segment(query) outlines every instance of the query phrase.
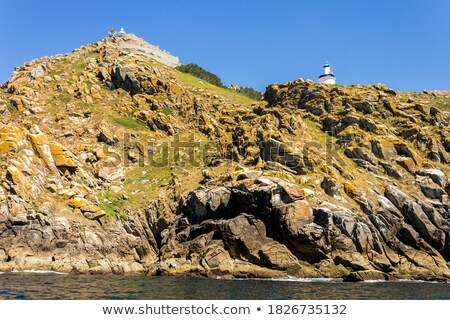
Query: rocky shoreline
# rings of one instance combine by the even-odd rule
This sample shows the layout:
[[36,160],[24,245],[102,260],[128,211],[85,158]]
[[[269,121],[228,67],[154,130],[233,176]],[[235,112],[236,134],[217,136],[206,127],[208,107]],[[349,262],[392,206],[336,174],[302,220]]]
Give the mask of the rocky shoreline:
[[421,247],[427,250],[420,250],[399,241],[392,241],[396,229],[381,222],[383,218],[396,214],[397,223],[407,229],[404,219],[408,219],[408,208],[415,205],[411,198],[395,187],[388,187],[384,196],[379,197],[385,209],[369,215],[362,213],[357,214],[330,203],[323,203],[319,206],[311,206],[302,188],[275,177],[263,176],[261,171],[246,171],[226,187],[213,187],[194,191],[180,202],[177,215],[171,223],[159,233],[156,225],[152,223],[152,211],[131,217],[126,221],[111,221],[104,225],[94,221],[86,223],[59,216],[54,218],[19,214],[3,218],[0,222],[2,229],[1,248],[10,247],[9,251],[2,250],[0,271],[25,270],[49,270],[67,273],[92,274],[116,274],[139,273],[151,275],[169,275],[174,276],[195,275],[211,277],[262,278],[284,277],[315,278],[340,278],[347,281],[409,279],[449,281],[450,271],[446,262],[437,249],[422,240]]

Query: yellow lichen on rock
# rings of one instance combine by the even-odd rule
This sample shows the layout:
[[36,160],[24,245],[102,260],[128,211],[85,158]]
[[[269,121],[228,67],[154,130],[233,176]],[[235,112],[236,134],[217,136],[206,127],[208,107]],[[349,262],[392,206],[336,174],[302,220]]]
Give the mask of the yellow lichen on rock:
[[69,151],[61,145],[56,143],[49,143],[49,144],[54,161],[56,166],[59,167],[68,167],[73,168],[77,167],[77,165],[73,159],[73,156],[70,151]]

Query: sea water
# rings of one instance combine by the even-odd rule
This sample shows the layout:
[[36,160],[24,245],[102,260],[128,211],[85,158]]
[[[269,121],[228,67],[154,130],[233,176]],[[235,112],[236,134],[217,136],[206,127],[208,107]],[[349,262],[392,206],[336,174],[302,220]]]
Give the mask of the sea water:
[[230,279],[212,279],[196,277],[152,277],[141,275],[80,275],[37,272],[0,273],[0,299],[146,299],[150,300],[157,299],[165,300],[172,299],[322,299],[450,299],[450,283],[411,281],[392,281],[348,283],[342,282],[335,279],[310,279],[288,278],[234,280]]

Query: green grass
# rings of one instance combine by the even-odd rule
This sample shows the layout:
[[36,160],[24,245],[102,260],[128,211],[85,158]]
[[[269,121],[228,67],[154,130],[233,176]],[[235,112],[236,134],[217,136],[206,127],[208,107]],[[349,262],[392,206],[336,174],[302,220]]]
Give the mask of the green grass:
[[[175,76],[182,84],[197,88],[198,89],[205,89],[211,91],[211,92],[220,96],[228,100],[232,103],[239,104],[246,107],[251,107],[249,106],[256,101],[243,95],[237,93],[227,88],[215,86],[192,75],[178,71],[179,70],[174,70]],[[193,93],[196,94],[195,90]]]
[[85,68],[87,64],[83,59],[78,59],[80,60],[76,60],[72,65],[74,71],[75,69],[75,74],[78,76],[80,76],[82,72]]
[[[127,173],[127,178],[125,182],[125,186],[136,185],[138,188],[142,187],[146,190],[151,189],[160,185],[168,182],[170,178],[171,171],[168,165],[163,166],[159,167],[148,166],[135,168]],[[174,171],[178,171],[176,168]]]
[[[68,58],[64,58],[64,59],[56,61],[53,62],[50,67],[46,74],[52,77],[56,75],[60,75],[64,72],[69,72],[69,74],[73,74],[77,76],[80,76],[87,65],[86,61],[84,59],[80,59],[73,61],[68,60]],[[71,66],[69,67],[70,62]]]
[[112,218],[118,216],[123,219],[124,219],[128,218],[123,214],[123,209],[124,205],[126,202],[126,200],[117,198],[116,195],[115,195],[108,193],[106,194],[98,197],[99,201],[99,207],[107,213],[106,217],[108,218]]
[[162,109],[162,113],[165,115],[169,115],[172,114],[173,110],[171,108],[167,107],[163,107]]
[[[109,218],[117,216],[122,219],[126,219],[125,213],[127,208],[131,210],[145,207],[150,202],[156,198],[158,194],[156,191],[160,186],[168,183],[170,178],[170,170],[167,166],[160,168],[155,168],[146,166],[148,167],[138,167],[127,172],[123,190],[117,193],[112,191],[107,191],[100,196],[98,196],[100,203],[100,208],[104,210]],[[127,199],[122,198],[122,194],[127,194]]]
[[71,95],[67,93],[61,93],[54,95],[50,98],[46,100],[46,104],[50,109],[49,111],[52,113],[56,113],[56,112],[64,110],[67,104],[72,102],[76,99]]
[[[421,92],[398,92],[399,95],[402,102],[406,102],[408,97],[410,97],[417,101],[419,104],[421,100],[424,101],[429,101],[429,105],[440,109],[446,111],[450,111],[450,99],[440,96],[434,96],[430,94],[426,94]],[[449,94],[450,96],[450,91]]]
[[11,112],[16,112],[17,110],[11,102],[9,102],[6,104],[6,108]]
[[90,80],[84,80],[83,83],[87,85],[86,86],[90,89],[92,88],[93,84]]
[[104,199],[98,199],[100,200],[99,205],[100,208],[106,212],[108,217],[112,217],[115,216],[115,210],[116,206],[111,202],[106,202],[104,197]]
[[440,98],[438,98],[434,105],[435,106],[441,109],[441,110],[450,111],[450,99]]
[[143,124],[134,118],[130,117],[118,117],[112,116],[111,118],[114,123],[121,126],[125,128],[136,130],[144,130],[148,128]]

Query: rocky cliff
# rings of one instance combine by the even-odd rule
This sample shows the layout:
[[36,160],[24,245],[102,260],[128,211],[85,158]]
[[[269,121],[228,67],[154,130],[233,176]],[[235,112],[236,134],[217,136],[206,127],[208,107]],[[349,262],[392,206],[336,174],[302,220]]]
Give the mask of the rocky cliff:
[[137,37],[131,46],[123,45],[123,39],[110,37],[66,54],[34,60],[18,68],[0,90],[0,271],[35,269],[88,273],[198,274],[208,276],[261,277],[286,276],[313,277],[338,277],[350,280],[408,278],[433,279],[450,279],[450,185],[449,94],[445,92],[398,93],[383,85],[365,86],[324,85],[302,80],[268,86],[262,101],[253,101],[230,90],[213,86],[159,62],[144,49],[150,46]]

